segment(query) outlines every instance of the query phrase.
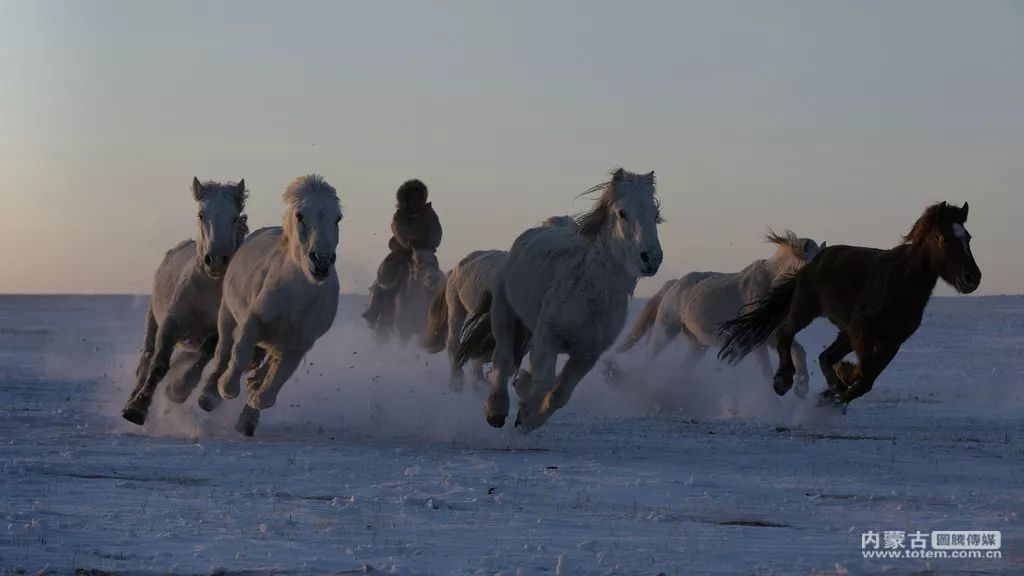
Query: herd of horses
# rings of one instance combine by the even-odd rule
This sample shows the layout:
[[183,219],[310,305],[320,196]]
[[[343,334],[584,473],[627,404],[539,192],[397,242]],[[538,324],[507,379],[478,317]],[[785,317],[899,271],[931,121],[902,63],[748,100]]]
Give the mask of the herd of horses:
[[[414,340],[431,353],[449,353],[452,389],[463,390],[464,364],[473,363],[472,377],[491,386],[483,408],[488,424],[502,428],[510,413],[509,382],[517,394],[516,427],[525,434],[541,426],[570,399],[574,389],[612,347],[625,325],[629,300],[640,278],[656,275],[664,258],[657,227],[662,223],[654,173],[633,173],[620,168],[605,182],[583,193],[596,196],[592,208],[577,217],[554,216],[520,234],[509,250],[473,251],[444,275],[432,250],[414,252],[408,277],[396,297],[393,332],[404,343]],[[145,338],[134,389],[121,414],[129,421],[143,426],[158,384],[164,380],[166,397],[183,404],[200,384],[206,365],[214,361],[197,401],[206,412],[240,393],[243,376],[248,394],[235,429],[253,436],[261,411],[273,406],[282,387],[314,344],[332,325],[338,308],[339,284],[335,265],[342,211],[336,190],[317,174],[296,178],[282,195],[286,205],[282,226],[248,232],[245,183],[192,182],[192,194],[198,205],[198,237],[171,248],[158,268],[145,322]],[[817,402],[842,407],[866,393],[919,323],[939,277],[963,294],[977,290],[981,277],[965,226],[969,209],[941,202],[927,208],[898,246],[887,250],[849,246],[831,246],[791,233],[766,235],[776,252],[736,273],[695,272],[667,282],[646,304],[618,352],[624,352],[645,340],[649,360],[681,334],[688,350],[685,370],[689,372],[710,348],[718,348],[718,358],[734,364],[752,352],[780,397],[796,384],[795,394],[802,398],[809,392],[806,352],[793,338],[816,317],[827,317],[838,329],[837,339],[818,356],[827,387]],[[604,359],[604,374],[614,379],[622,376],[614,355]],[[776,350],[780,361],[773,375],[768,347]],[[853,351],[856,365],[843,359]],[[568,357],[558,371],[559,354]]]

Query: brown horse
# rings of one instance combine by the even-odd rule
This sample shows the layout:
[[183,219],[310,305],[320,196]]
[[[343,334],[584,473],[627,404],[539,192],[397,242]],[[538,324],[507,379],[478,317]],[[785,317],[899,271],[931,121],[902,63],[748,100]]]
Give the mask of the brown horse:
[[[726,342],[719,354],[720,358],[735,363],[760,345],[777,329],[780,364],[774,379],[774,390],[782,396],[791,388],[795,370],[790,351],[795,335],[818,317],[825,316],[840,329],[837,338],[819,357],[821,369],[828,383],[828,389],[822,393],[822,401],[844,405],[868,392],[902,345],[919,328],[925,308],[939,277],[962,293],[972,293],[979,285],[982,276],[970,249],[970,236],[964,227],[968,213],[968,204],[958,207],[943,202],[929,207],[914,225],[902,244],[889,250],[837,245],[822,250],[801,270],[776,286],[765,298],[748,304],[749,311],[720,327]],[[859,360],[856,367],[842,360],[852,350]]]

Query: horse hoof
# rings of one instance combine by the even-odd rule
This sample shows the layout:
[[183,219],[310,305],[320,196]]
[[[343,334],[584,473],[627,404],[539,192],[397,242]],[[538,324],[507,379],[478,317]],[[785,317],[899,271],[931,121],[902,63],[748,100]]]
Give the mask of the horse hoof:
[[260,411],[252,408],[246,405],[239,416],[235,426],[236,431],[247,437],[253,437],[259,419]]
[[[505,424],[507,416],[506,414],[487,414],[486,417],[487,423],[491,426],[495,428],[503,428]],[[518,426],[518,419],[516,423]]]
[[255,436],[254,435],[256,427],[256,422],[246,421],[245,422],[241,421],[236,422],[235,429],[238,433],[244,436],[249,437]]
[[826,389],[819,394],[817,405],[820,406],[829,406],[836,405],[838,400],[838,395],[834,391],[830,389]]
[[147,416],[147,412],[134,406],[126,406],[122,412],[122,417],[128,421],[139,426],[144,426]]
[[775,376],[773,382],[773,386],[774,390],[778,396],[783,396],[789,391],[792,386],[792,380],[786,378],[782,376]]
[[218,393],[208,393],[205,389],[198,399],[198,404],[201,409],[207,412],[212,412],[219,406],[222,400]]

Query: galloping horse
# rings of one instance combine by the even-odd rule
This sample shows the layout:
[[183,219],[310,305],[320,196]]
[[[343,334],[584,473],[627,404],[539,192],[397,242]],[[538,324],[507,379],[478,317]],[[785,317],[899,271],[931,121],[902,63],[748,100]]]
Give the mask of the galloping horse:
[[282,196],[288,206],[282,227],[264,228],[253,233],[238,251],[225,277],[223,298],[218,317],[219,341],[216,348],[215,367],[204,387],[199,404],[206,411],[214,410],[221,399],[234,398],[240,393],[240,376],[251,367],[257,346],[266,354],[265,364],[257,371],[263,378],[249,386],[246,405],[235,427],[248,437],[254,433],[260,411],[273,406],[281,388],[319,337],[333,325],[339,298],[339,283],[335,266],[339,227],[342,214],[336,191],[319,174],[297,178]]
[[[421,340],[425,336],[428,312],[432,298],[444,282],[445,276],[440,268],[435,252],[430,249],[419,249],[413,251],[407,274],[396,293],[393,308],[393,313],[373,327],[379,339],[385,339],[394,331],[400,343],[404,345],[411,339]],[[391,320],[394,326],[389,326],[384,320]]]
[[[500,250],[483,250],[470,253],[447,274],[444,284],[437,289],[429,311],[426,334],[421,343],[428,352],[437,353],[447,348],[451,366],[450,388],[460,392],[463,387],[463,369],[455,360],[460,333],[469,312],[477,309],[483,301],[484,295],[497,278],[498,270],[507,262],[508,252]],[[576,231],[576,220],[568,216],[551,216],[543,222],[542,226],[564,226]],[[478,381],[485,381],[482,366],[489,358],[474,358],[473,376]]]
[[[795,369],[790,355],[794,336],[817,317],[824,316],[840,329],[837,338],[818,358],[829,388],[822,393],[822,402],[844,405],[868,392],[902,345],[919,327],[924,311],[939,277],[965,295],[976,290],[981,280],[981,273],[970,249],[970,235],[964,227],[968,214],[968,204],[958,207],[943,202],[928,207],[899,246],[888,250],[849,246],[833,246],[824,249],[804,268],[772,289],[766,297],[754,303],[748,312],[722,325],[721,329],[726,340],[718,356],[734,363],[759,346],[776,330],[780,365],[774,378],[774,390],[783,396],[792,386]],[[842,360],[852,350],[859,360],[856,367]]]
[[[485,404],[486,419],[491,426],[503,427],[509,410],[508,381],[518,369],[522,336],[529,334],[531,371],[520,374],[515,386],[520,403],[516,424],[524,434],[541,426],[569,400],[574,388],[614,341],[625,321],[628,301],[639,277],[655,275],[663,258],[656,225],[661,221],[655,190],[655,173],[633,174],[620,168],[613,173],[610,181],[590,189],[602,193],[591,210],[580,217],[578,232],[568,227],[538,227],[525,231],[516,239],[495,282],[464,327],[456,353],[458,364],[493,353],[492,390]],[[570,356],[556,380],[556,362],[559,352]]]
[[[668,344],[680,333],[684,336],[688,351],[683,373],[689,374],[704,355],[707,348],[720,345],[722,341],[718,332],[720,324],[735,317],[744,304],[763,298],[780,278],[785,278],[797,271],[815,256],[819,250],[818,244],[810,238],[800,238],[790,230],[782,236],[769,230],[764,239],[778,247],[770,258],[757,260],[739,272],[730,273],[714,272],[692,272],[676,280],[670,280],[647,302],[619,352],[628,351],[646,335],[653,333],[646,347],[648,361],[653,361]],[[806,397],[808,380],[805,350],[794,340],[793,347],[793,359],[796,366],[796,394],[801,398]],[[767,346],[757,348],[755,356],[767,380],[772,380],[772,370]],[[619,373],[617,363],[612,359],[606,359],[605,366],[607,373],[614,377]],[[774,346],[774,339],[769,339],[768,345]]]
[[[499,270],[507,262],[508,252],[500,250],[483,250],[470,253],[457,264],[447,275],[443,286],[439,287],[430,306],[425,337],[420,343],[430,353],[436,353],[448,348],[451,370],[450,388],[455,391],[461,391],[463,387],[463,369],[456,361],[455,356],[459,341],[459,336],[469,312],[475,310],[481,305],[488,290],[493,285]],[[474,358],[473,376],[477,381],[484,381],[483,364],[491,358]]]
[[234,183],[201,182],[195,177],[192,183],[192,196],[199,205],[198,218],[198,240],[183,241],[167,252],[155,274],[153,291],[146,316],[143,352],[136,373],[136,386],[122,413],[125,419],[137,425],[145,423],[156,385],[170,372],[171,378],[164,392],[174,402],[183,403],[198,383],[203,369],[210,359],[217,344],[216,320],[222,293],[222,281],[229,262],[248,232],[244,208],[247,195],[244,180]]

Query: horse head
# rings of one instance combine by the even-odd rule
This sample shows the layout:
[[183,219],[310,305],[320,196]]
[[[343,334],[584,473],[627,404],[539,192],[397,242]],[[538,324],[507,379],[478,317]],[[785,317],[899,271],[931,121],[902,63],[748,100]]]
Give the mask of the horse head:
[[968,294],[975,291],[980,284],[982,274],[970,248],[971,236],[965,228],[969,207],[966,201],[961,208],[942,202],[929,207],[914,225],[905,239],[913,248],[926,250],[930,263],[939,276],[961,293]]
[[811,261],[818,252],[828,246],[826,241],[819,245],[811,238],[798,237],[792,230],[786,230],[782,235],[769,228],[764,238],[769,243],[774,244],[778,247],[771,259],[782,264],[776,268],[780,274],[790,274],[795,272]]
[[318,284],[324,282],[330,275],[336,261],[336,252],[339,239],[339,225],[342,219],[342,211],[335,189],[319,175],[309,175],[298,178],[290,184],[282,197],[288,206],[284,219],[284,233],[289,258],[300,268],[311,283]]
[[245,217],[242,213],[247,195],[244,179],[236,183],[221,183],[210,181],[202,183],[195,177],[192,184],[192,195],[199,205],[198,220],[197,256],[203,269],[212,277],[219,278],[223,276],[231,259],[240,245],[238,230]]
[[659,205],[655,193],[655,176],[653,171],[646,174],[636,174],[620,168],[613,173],[611,181],[596,187],[590,191],[603,190],[591,211],[578,218],[579,234],[592,238],[601,238],[607,242],[614,258],[631,275],[635,277],[655,275],[662,263],[663,253],[658,236],[657,225],[662,222]]

